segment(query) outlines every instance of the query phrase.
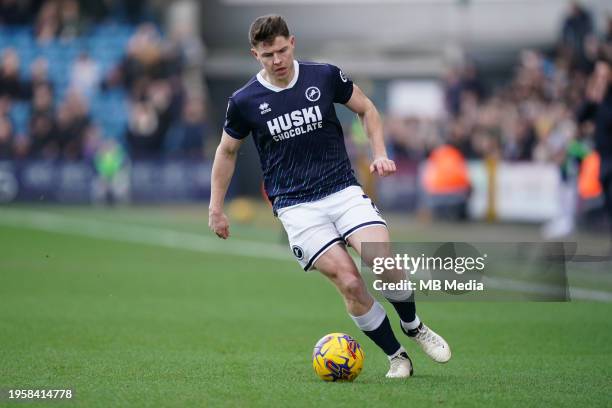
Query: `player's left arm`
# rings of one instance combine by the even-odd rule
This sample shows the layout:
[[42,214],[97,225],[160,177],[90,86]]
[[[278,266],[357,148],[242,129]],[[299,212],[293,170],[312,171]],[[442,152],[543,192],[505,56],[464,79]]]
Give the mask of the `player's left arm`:
[[353,91],[351,97],[345,105],[351,110],[357,114],[364,128],[369,139],[373,158],[370,168],[371,173],[375,172],[380,176],[387,176],[392,174],[397,170],[394,161],[388,158],[384,141],[384,137],[382,121],[380,115],[372,101],[369,99],[357,85],[353,84]]

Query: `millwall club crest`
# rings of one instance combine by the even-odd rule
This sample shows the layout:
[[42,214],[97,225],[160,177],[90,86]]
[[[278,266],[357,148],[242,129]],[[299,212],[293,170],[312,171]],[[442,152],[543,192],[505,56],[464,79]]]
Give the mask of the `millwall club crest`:
[[270,108],[268,103],[266,102],[263,103],[259,105],[260,112],[262,115],[271,111],[271,108]]
[[305,95],[308,100],[312,102],[314,102],[318,101],[321,95],[320,89],[314,86],[312,86],[306,89]]
[[298,260],[302,260],[304,256],[304,254],[302,248],[296,245],[295,244],[292,248],[292,251],[294,255]]

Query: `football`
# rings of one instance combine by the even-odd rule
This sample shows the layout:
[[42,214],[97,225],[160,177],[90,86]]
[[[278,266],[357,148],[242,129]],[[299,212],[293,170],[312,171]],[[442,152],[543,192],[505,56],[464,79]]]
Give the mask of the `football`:
[[343,333],[333,333],[323,336],[316,344],[313,351],[312,363],[314,370],[318,377],[325,381],[353,381],[362,371],[365,355],[361,346],[355,339],[348,335]]

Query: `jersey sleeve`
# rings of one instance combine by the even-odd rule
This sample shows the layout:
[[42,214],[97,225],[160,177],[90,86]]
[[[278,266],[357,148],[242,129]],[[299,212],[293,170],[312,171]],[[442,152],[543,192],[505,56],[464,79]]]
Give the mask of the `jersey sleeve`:
[[353,89],[353,82],[349,77],[344,74],[342,70],[335,66],[330,64],[332,81],[332,85],[334,90],[334,102],[344,104],[348,102],[352,95]]
[[243,139],[247,137],[251,131],[250,125],[248,123],[243,117],[235,101],[230,97],[228,104],[224,126],[224,131],[229,135],[234,138],[239,139]]

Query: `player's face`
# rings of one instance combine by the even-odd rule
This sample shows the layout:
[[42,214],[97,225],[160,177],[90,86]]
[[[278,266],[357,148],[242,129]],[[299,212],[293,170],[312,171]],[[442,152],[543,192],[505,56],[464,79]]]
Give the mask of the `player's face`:
[[293,70],[294,51],[295,39],[293,35],[288,38],[278,35],[272,43],[260,43],[255,47],[251,49],[252,54],[261,64],[269,77],[276,80],[281,81],[289,77]]

